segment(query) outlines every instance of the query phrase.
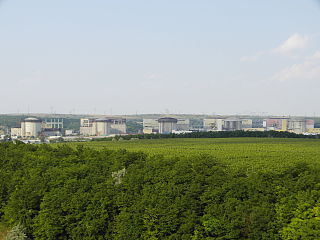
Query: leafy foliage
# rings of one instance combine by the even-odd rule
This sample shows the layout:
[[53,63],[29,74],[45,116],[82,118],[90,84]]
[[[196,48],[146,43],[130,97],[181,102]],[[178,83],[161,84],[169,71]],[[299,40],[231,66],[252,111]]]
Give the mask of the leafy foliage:
[[25,230],[23,226],[19,224],[15,226],[10,230],[12,231],[9,231],[6,237],[6,240],[27,240],[27,236],[24,232]]
[[[0,144],[0,196],[1,200],[0,213],[1,220],[12,226],[23,224],[25,236],[31,239],[109,239],[125,240],[130,239],[181,239],[185,240],[222,239],[320,239],[320,169],[318,163],[317,146],[318,142],[309,142],[314,148],[304,144],[301,140],[294,140],[295,147],[301,145],[301,149],[290,147],[292,154],[287,153],[286,144],[280,145],[281,151],[272,152],[280,147],[276,144],[268,145],[268,151],[260,155],[255,155],[256,150],[254,143],[246,143],[240,144],[237,139],[236,145],[242,146],[230,156],[230,149],[216,146],[215,154],[203,154],[200,150],[193,155],[173,154],[161,155],[121,150],[96,149],[80,145],[75,146],[63,145],[54,146],[48,145],[35,146],[19,143],[15,144],[7,143]],[[255,167],[260,161],[282,164],[265,168]],[[248,161],[247,165],[241,164],[230,164],[240,159],[229,157],[239,155]],[[257,158],[255,162],[250,158]]]

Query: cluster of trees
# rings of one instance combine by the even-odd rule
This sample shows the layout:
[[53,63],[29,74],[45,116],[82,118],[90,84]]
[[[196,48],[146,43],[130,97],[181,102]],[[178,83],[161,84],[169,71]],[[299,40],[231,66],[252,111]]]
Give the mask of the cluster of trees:
[[76,150],[64,145],[54,148],[48,145],[37,145],[2,143],[0,147],[0,219],[10,226],[23,226],[26,235],[32,239],[115,239],[119,240],[140,239],[150,240],[165,239],[204,240],[221,239],[320,239],[320,168],[315,164],[311,166],[304,163],[297,164],[277,171],[254,172],[247,169],[232,169],[211,156],[202,155],[190,157],[176,157],[148,156],[143,153],[132,153],[125,151],[96,150],[79,146]]
[[237,131],[229,131],[207,132],[196,132],[177,134],[141,134],[121,136],[94,139],[91,141],[110,141],[114,139],[114,138],[119,139],[127,140],[136,139],[156,139],[179,138],[233,138],[238,137],[273,138],[307,138],[316,139],[320,138],[320,135],[308,135],[298,134],[290,132],[268,131],[247,131],[239,130]]

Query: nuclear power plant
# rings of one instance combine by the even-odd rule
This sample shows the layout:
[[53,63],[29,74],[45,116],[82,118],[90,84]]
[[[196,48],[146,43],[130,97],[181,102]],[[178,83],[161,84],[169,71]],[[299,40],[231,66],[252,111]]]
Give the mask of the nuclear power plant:
[[[139,133],[148,134],[178,134],[199,131],[203,132],[218,131],[284,131],[298,134],[313,135],[320,134],[320,128],[315,127],[315,120],[310,118],[302,117],[269,117],[264,119],[260,117],[259,120],[253,118],[234,116],[214,116],[210,118],[196,119],[180,118],[176,116],[170,116],[166,115],[159,118],[147,118],[139,120],[137,119],[133,126],[138,127],[140,123],[141,128],[133,133],[131,124],[129,134],[127,131],[127,119],[119,117],[90,117],[77,119],[78,129],[64,129],[64,119],[56,118],[48,118],[26,117],[19,122],[20,126],[8,128],[8,132],[12,138],[29,139],[38,139],[59,137],[70,138],[86,138],[90,139],[94,138],[111,137],[118,135],[135,134]],[[1,136],[5,136],[5,126],[1,126]],[[195,122],[198,124],[195,128]]]

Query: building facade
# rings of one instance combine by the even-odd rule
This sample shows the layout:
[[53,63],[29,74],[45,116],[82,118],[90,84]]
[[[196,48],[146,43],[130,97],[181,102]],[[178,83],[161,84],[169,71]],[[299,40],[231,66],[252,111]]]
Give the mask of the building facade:
[[177,125],[178,119],[169,117],[163,117],[165,118],[160,118],[158,119],[159,127],[159,133],[162,134],[168,134],[173,133],[173,131],[177,130]]
[[99,119],[91,118],[82,118],[84,119],[80,119],[80,135],[85,136],[107,136],[113,134],[126,134],[126,121],[125,119],[117,118],[97,118]]

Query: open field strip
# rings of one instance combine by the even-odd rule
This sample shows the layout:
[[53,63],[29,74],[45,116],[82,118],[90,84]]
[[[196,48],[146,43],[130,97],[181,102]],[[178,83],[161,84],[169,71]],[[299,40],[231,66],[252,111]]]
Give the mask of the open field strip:
[[191,156],[202,154],[209,155],[219,160],[232,167],[242,167],[254,170],[269,169],[277,169],[303,161],[307,163],[320,163],[320,140],[306,139],[254,138],[226,138],[214,139],[152,139],[140,140],[118,141],[93,142],[81,143],[68,143],[68,145],[75,147],[78,145],[83,145],[87,147],[91,147],[97,149],[107,149],[114,150],[125,149],[129,151],[141,151],[151,155],[156,155],[158,154],[173,157]]

